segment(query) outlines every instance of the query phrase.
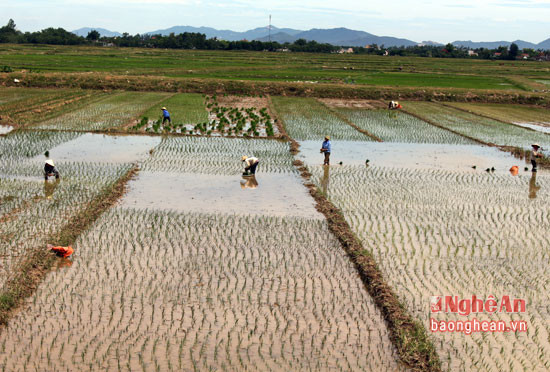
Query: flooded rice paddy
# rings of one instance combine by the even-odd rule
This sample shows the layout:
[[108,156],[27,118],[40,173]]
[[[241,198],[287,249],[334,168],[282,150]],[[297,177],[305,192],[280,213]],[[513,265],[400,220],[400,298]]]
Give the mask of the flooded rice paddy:
[[211,174],[175,173],[143,171],[129,185],[129,191],[122,201],[123,206],[145,209],[155,209],[212,213],[222,211],[229,214],[279,216],[290,216],[316,218],[322,218],[321,214],[316,211],[313,200],[297,174],[273,174],[262,172],[261,163],[258,167],[258,173],[256,177],[240,177]]
[[[315,207],[294,166],[287,141],[190,136],[109,136],[71,131],[94,130],[124,126],[161,104],[183,102],[196,110],[189,114],[204,117],[201,97],[117,92],[43,122],[40,126],[62,131],[14,131],[0,138],[0,285],[29,247],[38,247],[136,164],[141,168],[118,205],[104,213],[75,243],[76,252],[70,260],[61,260],[23,308],[0,333],[0,369],[8,371],[140,370],[295,371],[402,371],[383,318],[363,286],[355,268]],[[526,320],[528,332],[459,334],[429,332],[445,370],[517,371],[547,370],[550,366],[548,274],[550,239],[550,174],[544,169],[532,174],[528,164],[496,149],[473,144],[472,140],[429,124],[433,122],[482,141],[525,146],[535,139],[547,148],[547,135],[431,103],[405,104],[426,121],[408,115],[375,110],[381,102],[335,102],[273,96],[273,107],[290,135],[301,142],[298,156],[312,173],[312,180],[342,212],[354,231],[375,258],[386,279],[410,313],[429,330],[429,320]],[[510,295],[527,301],[526,313],[430,314],[431,297],[448,295],[466,298]],[[0,88],[0,110],[19,101],[38,105],[45,101],[40,92],[7,94]],[[41,172],[47,149],[61,172],[61,180],[44,183]],[[241,155],[256,156],[261,160],[255,179],[242,177]],[[333,136],[331,166],[323,168],[319,149],[324,135]],[[226,106],[259,107],[269,101],[220,98]],[[375,142],[349,124],[365,129],[386,142]],[[508,171],[513,164],[520,167],[516,177]]]
[[[530,175],[531,165],[524,160],[520,160],[493,147],[474,145],[453,145],[414,143],[391,143],[339,141],[332,144],[333,152],[331,156],[331,168],[340,166],[340,162],[345,166],[350,165],[365,166],[367,159],[370,167],[383,167],[418,170],[423,169],[430,169],[451,170],[472,173],[480,173],[487,174],[486,169],[496,168],[489,173],[509,173],[509,169],[515,165],[520,167],[520,172],[524,172],[524,167],[528,166]],[[324,157],[320,153],[321,141],[300,141],[300,152],[296,157],[308,164],[315,165],[322,165]]]
[[[58,162],[72,162],[129,163],[146,160],[149,155],[149,152],[161,142],[161,137],[141,136],[123,136],[86,133],[70,141],[58,145],[49,150],[50,156]],[[43,160],[43,156],[39,156],[34,159]]]

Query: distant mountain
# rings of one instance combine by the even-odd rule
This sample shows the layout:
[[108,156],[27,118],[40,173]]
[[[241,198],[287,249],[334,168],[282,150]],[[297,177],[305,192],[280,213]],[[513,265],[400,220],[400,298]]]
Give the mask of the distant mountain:
[[[254,29],[243,32],[239,32],[228,30],[219,30],[208,27],[177,26],[167,29],[148,32],[146,33],[150,35],[158,34],[163,35],[168,35],[171,33],[178,34],[187,32],[200,33],[205,34],[207,38],[216,38],[230,41],[249,40],[255,40],[264,37],[268,37],[269,33],[269,26]],[[271,30],[271,34],[282,33],[293,35],[302,32],[301,30],[297,30],[286,28],[280,29],[272,25]]]
[[[284,32],[279,32],[271,35],[271,41],[282,43],[292,43],[298,39],[297,37]],[[254,39],[256,40],[264,42],[268,42],[270,40],[269,36],[265,36],[263,37]]]
[[101,28],[95,28],[86,27],[75,30],[71,32],[76,35],[86,37],[90,31],[95,30],[99,32],[101,37],[107,37],[122,36],[122,34],[121,33],[108,30]]
[[512,43],[516,43],[520,49],[527,48],[531,48],[536,49],[541,48],[539,45],[521,40],[517,40],[512,42],[508,41],[484,42],[474,42],[469,40],[467,41],[455,41],[451,43],[454,45],[472,49],[479,48],[495,49],[501,46],[509,47]]
[[538,44],[537,45],[537,49],[541,49],[550,50],[550,38],[543,41]]
[[423,41],[419,44],[421,45],[430,46],[443,46],[444,44],[433,41]]
[[[380,37],[366,32],[351,30],[346,28],[324,29],[313,29],[305,31],[287,28],[278,28],[272,25],[271,30],[271,40],[282,43],[289,42],[293,42],[298,39],[314,40],[320,43],[329,43],[334,45],[355,46],[363,46],[375,43],[379,45],[392,46],[399,46],[403,45],[407,46],[416,45],[417,43],[409,40],[390,37]],[[243,32],[237,32],[229,30],[218,30],[206,27],[177,26],[166,29],[149,32],[150,35],[155,34],[168,35],[171,33],[177,34],[187,32],[196,32],[205,34],[207,38],[211,38],[215,37],[229,41],[250,40],[269,41],[269,26],[261,27]]]
[[[299,39],[312,40],[322,43],[328,43],[333,45],[357,47],[375,44],[388,47],[397,46],[413,46],[418,45],[441,46],[445,45],[434,41],[423,41],[419,43],[408,39],[385,36],[379,36],[362,31],[353,30],[344,28],[300,30],[288,28],[278,28],[271,25],[271,37],[269,26],[261,27],[242,32],[227,30],[220,30],[209,27],[176,26],[169,28],[144,33],[149,35],[160,34],[160,35],[179,34],[187,32],[205,34],[207,38],[216,38],[230,41],[249,40],[268,41],[270,37],[272,41],[283,43],[291,43]],[[453,45],[472,49],[481,48],[495,49],[501,46],[509,47],[512,43],[516,43],[520,49],[527,48],[550,50],[550,38],[537,44],[521,40],[512,41],[474,42],[470,40],[464,41],[459,40],[452,42]],[[103,36],[121,36],[121,34],[101,28],[84,27],[72,32],[80,36],[86,36],[91,30],[95,29]]]

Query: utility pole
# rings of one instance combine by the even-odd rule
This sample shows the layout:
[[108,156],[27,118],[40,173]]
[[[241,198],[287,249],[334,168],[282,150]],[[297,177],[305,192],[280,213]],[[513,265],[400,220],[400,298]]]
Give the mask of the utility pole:
[[269,41],[271,44],[271,15],[269,15],[269,28],[268,26],[269,30]]

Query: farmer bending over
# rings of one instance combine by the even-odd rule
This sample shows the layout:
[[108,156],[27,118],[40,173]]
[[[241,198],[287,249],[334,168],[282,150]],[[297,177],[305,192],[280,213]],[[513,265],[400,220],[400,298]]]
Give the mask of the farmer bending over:
[[59,179],[60,176],[58,171],[55,167],[53,160],[49,159],[48,158],[45,162],[44,169],[44,176],[46,181],[47,181],[49,176],[55,176],[56,179]]
[[331,147],[330,136],[326,135],[328,136],[325,136],[324,141],[322,144],[322,147],[320,151],[322,153],[324,153],[324,165],[329,165],[330,161]]
[[534,144],[532,144],[533,151],[532,149],[530,159],[531,160],[532,168],[532,172],[537,172],[537,163],[536,159],[542,157],[542,153],[540,149],[540,145],[536,143]]
[[241,159],[244,164],[245,168],[245,173],[244,171],[243,176],[255,175],[256,169],[259,163],[259,159],[255,157],[249,157],[245,155],[243,155]]
[[388,108],[391,110],[395,109],[399,109],[403,107],[398,103],[400,102],[396,101],[391,101],[389,104]]
[[162,107],[163,117],[163,119],[162,124],[164,124],[167,120],[171,125],[171,121],[170,114],[167,110],[166,107]]

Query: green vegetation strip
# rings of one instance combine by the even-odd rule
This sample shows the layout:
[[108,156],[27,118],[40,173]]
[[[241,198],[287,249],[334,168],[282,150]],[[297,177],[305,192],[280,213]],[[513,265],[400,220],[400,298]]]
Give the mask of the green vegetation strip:
[[[46,73],[34,74],[8,73],[0,75],[0,85],[9,86],[42,87],[58,87],[105,90],[111,90],[173,92],[179,92],[209,94],[263,95],[353,99],[390,100],[397,97],[401,100],[432,100],[456,102],[479,102],[532,104],[550,107],[550,98],[547,94],[518,91],[494,90],[483,90],[460,88],[442,88],[434,87],[422,88],[398,86],[373,86],[353,84],[333,83],[308,83],[304,82],[239,80],[186,77],[136,76],[127,75],[121,76],[115,76],[105,73]],[[14,83],[14,79],[19,79],[21,83]]]
[[[44,246],[31,248],[26,256],[13,270],[12,274],[0,292],[0,325],[6,325],[22,304],[38,287],[47,274],[53,267],[57,259],[55,255],[46,249],[44,241]],[[137,173],[138,169],[136,165],[110,187],[106,189],[96,198],[90,202],[86,209],[81,212],[56,233],[52,234],[46,241],[55,245],[65,246],[72,245],[80,234],[92,225],[104,211],[113,205],[125,192],[127,182]]]

